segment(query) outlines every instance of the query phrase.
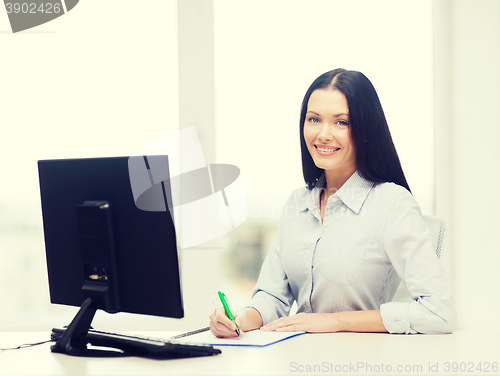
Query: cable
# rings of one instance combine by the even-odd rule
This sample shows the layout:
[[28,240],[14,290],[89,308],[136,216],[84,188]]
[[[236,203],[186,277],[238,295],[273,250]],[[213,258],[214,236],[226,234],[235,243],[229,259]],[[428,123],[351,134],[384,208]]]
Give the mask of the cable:
[[55,341],[56,341],[61,337],[57,337],[59,338],[56,338],[40,342],[29,344],[24,344],[20,345],[17,347],[10,348],[6,348],[0,349],[0,353],[6,351],[11,350],[15,350],[32,347],[43,344]]

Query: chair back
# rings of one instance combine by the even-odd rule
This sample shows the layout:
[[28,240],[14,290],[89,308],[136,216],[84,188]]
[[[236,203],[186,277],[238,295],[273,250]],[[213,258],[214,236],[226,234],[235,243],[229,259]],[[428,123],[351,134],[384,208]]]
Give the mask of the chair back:
[[[446,228],[446,224],[444,220],[438,217],[429,215],[423,215],[423,218],[428,227],[430,231],[432,241],[437,257],[441,259],[444,242]],[[405,285],[401,282],[392,300],[392,301],[405,302],[411,302],[412,299]]]
[[444,242],[446,229],[446,225],[445,221],[441,218],[435,216],[427,215],[423,215],[423,218],[427,225],[430,231],[433,244],[437,254],[438,258],[441,258]]

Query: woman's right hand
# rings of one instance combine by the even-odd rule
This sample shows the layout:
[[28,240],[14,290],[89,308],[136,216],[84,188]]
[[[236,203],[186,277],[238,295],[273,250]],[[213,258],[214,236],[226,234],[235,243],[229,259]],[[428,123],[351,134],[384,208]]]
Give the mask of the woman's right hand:
[[210,330],[216,337],[221,338],[227,338],[238,337],[238,336],[235,330],[237,325],[240,330],[240,336],[243,335],[242,327],[247,322],[247,316],[245,310],[236,313],[232,312],[233,316],[235,319],[235,324],[230,320],[227,315],[224,308],[221,306],[216,309],[210,316]]

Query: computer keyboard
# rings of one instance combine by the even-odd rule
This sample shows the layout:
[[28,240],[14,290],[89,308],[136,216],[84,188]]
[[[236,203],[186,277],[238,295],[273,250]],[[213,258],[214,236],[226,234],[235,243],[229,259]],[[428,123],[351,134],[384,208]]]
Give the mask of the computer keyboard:
[[[105,347],[109,347],[123,351],[123,356],[137,356],[158,359],[170,359],[209,356],[220,354],[222,350],[216,349],[209,345],[197,344],[185,344],[173,343],[166,339],[146,337],[99,331],[90,329],[86,337],[88,343],[94,346]],[[50,337],[55,340],[61,337],[66,329],[54,328]],[[180,338],[178,335],[171,338]]]

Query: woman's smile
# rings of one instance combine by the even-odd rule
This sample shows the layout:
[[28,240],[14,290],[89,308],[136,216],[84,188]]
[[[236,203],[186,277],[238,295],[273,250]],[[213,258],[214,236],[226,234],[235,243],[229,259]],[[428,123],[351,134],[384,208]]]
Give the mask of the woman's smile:
[[331,156],[337,153],[340,149],[341,148],[325,145],[321,145],[315,144],[317,145],[314,145],[316,149],[318,154],[321,156]]

